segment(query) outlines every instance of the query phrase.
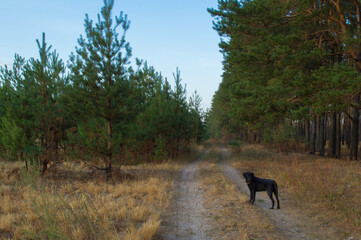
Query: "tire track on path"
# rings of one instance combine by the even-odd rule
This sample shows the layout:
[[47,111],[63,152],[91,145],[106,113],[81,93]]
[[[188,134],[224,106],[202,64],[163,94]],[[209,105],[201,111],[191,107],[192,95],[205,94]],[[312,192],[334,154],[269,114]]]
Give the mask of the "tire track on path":
[[174,188],[176,192],[170,208],[173,210],[167,218],[168,219],[165,223],[162,239],[173,240],[184,239],[195,240],[212,239],[207,236],[207,232],[211,228],[207,222],[206,212],[203,206],[203,191],[199,179],[199,166],[202,160],[198,160],[189,164],[183,169],[179,178],[175,183]]

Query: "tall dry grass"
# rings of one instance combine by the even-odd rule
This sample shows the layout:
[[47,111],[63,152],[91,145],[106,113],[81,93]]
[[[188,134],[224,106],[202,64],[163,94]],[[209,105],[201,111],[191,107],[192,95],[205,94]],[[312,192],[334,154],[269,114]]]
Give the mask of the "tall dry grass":
[[87,178],[87,170],[81,165],[66,164],[44,177],[40,177],[37,171],[28,172],[22,171],[21,176],[9,175],[9,171],[21,165],[20,163],[7,163],[1,162],[0,170],[0,239],[117,239],[155,239],[161,223],[160,215],[168,208],[172,190],[172,178],[179,169],[179,165],[170,163],[134,166],[124,168],[136,179],[120,181],[118,180],[106,181],[100,178]]
[[279,154],[266,149],[258,145],[249,145],[243,147],[243,151],[233,157],[233,166],[237,168],[241,171],[251,171],[264,178],[270,178],[274,179],[278,182],[280,194],[287,192],[295,204],[324,224],[330,224],[344,231],[345,236],[350,234],[361,236],[361,162],[330,159],[307,154],[299,153]]

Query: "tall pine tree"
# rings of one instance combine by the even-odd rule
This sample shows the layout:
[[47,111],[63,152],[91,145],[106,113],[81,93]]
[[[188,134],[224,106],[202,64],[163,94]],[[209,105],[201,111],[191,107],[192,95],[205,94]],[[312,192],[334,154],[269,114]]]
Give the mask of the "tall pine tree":
[[[72,87],[71,110],[75,114],[78,125],[78,144],[83,147],[83,153],[90,157],[99,157],[104,160],[105,166],[98,169],[106,170],[108,177],[111,176],[112,162],[112,156],[120,151],[121,144],[123,136],[123,125],[126,121],[127,107],[127,99],[129,98],[131,90],[131,83],[129,80],[127,64],[131,55],[131,49],[129,44],[125,39],[125,34],[129,27],[129,22],[126,15],[121,12],[119,17],[112,18],[113,0],[104,0],[104,4],[98,17],[98,21],[94,24],[86,14],[85,23],[85,39],[81,35],[78,41],[79,47],[76,48],[77,55],[72,54],[71,59],[71,77],[73,88]],[[123,31],[120,37],[117,31],[119,26]]]

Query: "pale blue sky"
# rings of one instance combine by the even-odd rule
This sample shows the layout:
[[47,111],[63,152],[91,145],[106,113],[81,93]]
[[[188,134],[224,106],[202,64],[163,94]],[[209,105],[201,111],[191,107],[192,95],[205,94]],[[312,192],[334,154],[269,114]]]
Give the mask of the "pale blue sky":
[[[136,57],[145,60],[171,82],[173,82],[172,73],[179,67],[183,83],[187,85],[187,94],[188,98],[196,90],[203,99],[202,108],[209,108],[211,104],[211,99],[221,80],[222,68],[222,55],[218,49],[219,37],[212,27],[212,18],[206,9],[210,7],[217,8],[217,0],[115,0],[113,15],[119,16],[119,12],[123,11],[131,22],[127,37],[133,51],[132,63]],[[62,59],[67,62],[71,52],[74,52],[78,37],[84,33],[84,22],[85,14],[88,13],[90,19],[96,20],[104,1],[102,0],[0,0],[0,28],[1,32],[0,43],[0,65],[12,64],[15,52],[27,59],[31,57],[38,57],[38,51],[35,39],[41,39],[42,32],[46,32],[46,41],[56,49]]]

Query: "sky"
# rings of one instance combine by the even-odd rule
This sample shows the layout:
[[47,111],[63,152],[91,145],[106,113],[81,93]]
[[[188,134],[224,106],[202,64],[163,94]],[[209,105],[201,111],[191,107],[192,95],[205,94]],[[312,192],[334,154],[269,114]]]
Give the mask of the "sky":
[[[131,61],[134,65],[136,58],[145,60],[172,83],[174,80],[173,75],[178,67],[180,71],[183,85],[186,85],[187,97],[191,96],[196,90],[202,99],[202,106],[204,110],[211,107],[212,97],[221,82],[222,66],[222,55],[219,51],[218,43],[220,39],[216,31],[212,29],[212,16],[207,12],[207,8],[217,8],[217,0],[115,0],[113,11],[113,16],[119,16],[120,11],[127,15],[130,22],[130,27],[126,34],[126,39],[132,47],[132,57]],[[42,32],[46,33],[46,42],[56,50],[65,63],[69,60],[69,56],[78,45],[77,41],[81,34],[84,36],[84,21],[86,12],[96,23],[98,14],[103,4],[103,0],[0,0],[1,5],[0,12],[0,27],[1,31],[0,44],[0,66],[9,65],[13,62],[15,53],[27,59],[33,57],[38,58],[38,51],[36,39],[42,39]]]

